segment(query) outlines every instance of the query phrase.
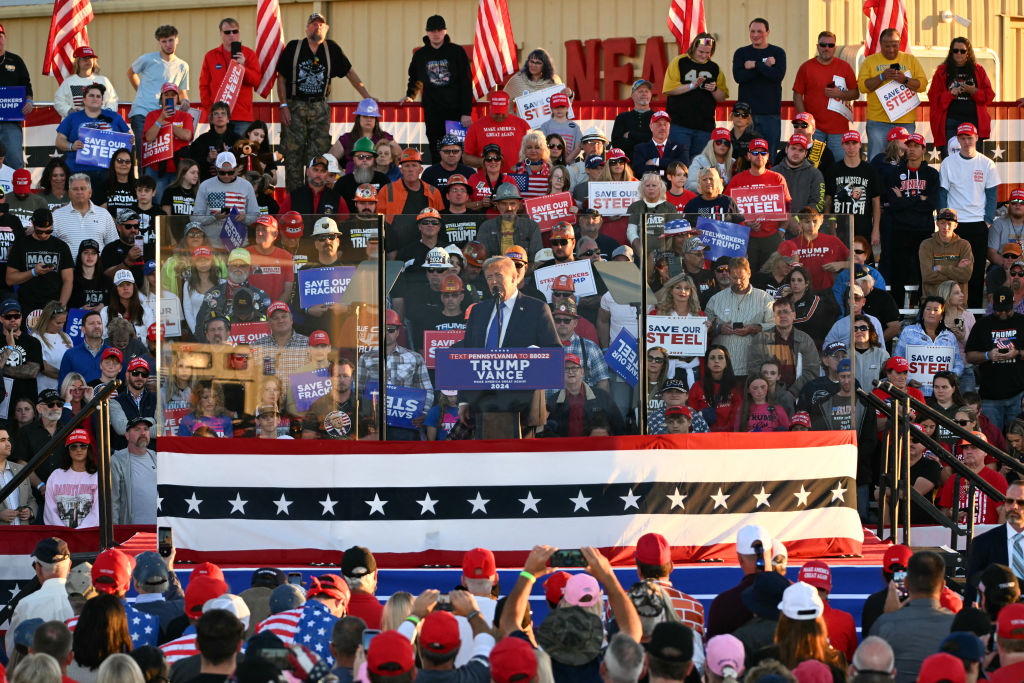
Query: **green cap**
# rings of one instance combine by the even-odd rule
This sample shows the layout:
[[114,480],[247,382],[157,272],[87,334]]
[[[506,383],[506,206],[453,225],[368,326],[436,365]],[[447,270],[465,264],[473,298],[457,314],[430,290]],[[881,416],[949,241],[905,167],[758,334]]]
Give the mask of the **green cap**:
[[353,147],[353,152],[370,153],[376,156],[375,145],[370,138],[362,137],[356,141]]

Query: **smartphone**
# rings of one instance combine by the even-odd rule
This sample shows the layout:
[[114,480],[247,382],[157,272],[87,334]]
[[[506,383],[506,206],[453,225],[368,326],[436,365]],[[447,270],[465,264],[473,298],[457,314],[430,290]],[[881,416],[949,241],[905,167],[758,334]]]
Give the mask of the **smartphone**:
[[262,658],[269,661],[282,671],[286,671],[291,669],[290,652],[287,648],[270,648],[266,649],[261,649],[259,653]]
[[144,248],[144,239],[141,237],[137,237],[133,245],[141,250]]
[[363,630],[362,645],[364,652],[368,651],[370,647],[371,642],[375,636],[379,634],[381,631],[377,629],[370,629],[368,628]]
[[550,567],[571,567],[582,568],[587,566],[587,562],[581,550],[577,549],[568,549],[566,550],[559,550],[552,554],[550,561]]
[[899,599],[904,600],[909,596],[905,584],[906,577],[907,573],[906,570],[900,570],[893,573],[893,580],[897,589]]
[[164,107],[166,112],[169,117],[174,113],[175,109],[175,101],[173,97],[169,97],[164,99]]
[[232,56],[233,55],[241,53],[242,49],[242,45],[240,41],[232,41],[230,48]]
[[744,323],[740,322],[733,322],[732,326],[733,326],[734,329],[740,329],[744,327]]
[[302,585],[302,576],[301,572],[288,572],[288,583],[296,585]]
[[173,529],[170,527],[158,527],[158,548],[159,554],[163,557],[170,557],[173,551]]
[[890,68],[897,71],[901,71],[901,67],[899,63],[892,63],[889,68]]

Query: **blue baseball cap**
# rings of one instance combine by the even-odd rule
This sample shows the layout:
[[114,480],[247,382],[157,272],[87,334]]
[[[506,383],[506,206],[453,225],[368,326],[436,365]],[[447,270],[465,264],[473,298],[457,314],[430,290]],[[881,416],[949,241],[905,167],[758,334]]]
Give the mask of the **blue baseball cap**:
[[299,586],[289,583],[285,583],[274,588],[269,599],[269,607],[271,614],[275,614],[298,607],[305,603],[306,598],[305,593]]
[[851,361],[847,358],[843,358],[845,359],[840,360],[837,366],[837,373],[846,372],[851,372]]

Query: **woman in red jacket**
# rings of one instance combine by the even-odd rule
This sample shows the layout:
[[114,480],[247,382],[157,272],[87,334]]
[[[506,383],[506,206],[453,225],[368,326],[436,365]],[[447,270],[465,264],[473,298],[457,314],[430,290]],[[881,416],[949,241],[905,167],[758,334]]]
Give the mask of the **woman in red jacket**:
[[733,425],[735,412],[742,403],[742,398],[734,372],[728,350],[722,345],[713,344],[709,346],[705,356],[705,372],[700,382],[693,385],[690,389],[688,404],[691,409],[701,412],[713,432],[731,431]]
[[957,37],[952,40],[945,63],[940,64],[931,80],[928,93],[930,106],[929,117],[935,146],[945,146],[948,140],[956,135],[957,128],[961,123],[970,122],[977,127],[981,139],[990,138],[990,117],[987,107],[996,97],[989,79],[983,67],[977,63],[971,42],[965,37]]

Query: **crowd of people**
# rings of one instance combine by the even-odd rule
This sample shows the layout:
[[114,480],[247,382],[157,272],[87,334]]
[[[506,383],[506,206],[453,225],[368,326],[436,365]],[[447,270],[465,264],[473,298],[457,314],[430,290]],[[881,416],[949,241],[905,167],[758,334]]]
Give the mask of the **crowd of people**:
[[17,596],[5,642],[7,679],[15,683],[195,683],[287,681],[358,681],[362,683],[409,683],[416,678],[467,683],[640,683],[644,681],[779,683],[973,683],[983,678],[997,683],[1018,683],[1024,676],[1024,614],[1017,577],[1008,565],[973,557],[985,563],[967,582],[978,601],[968,602],[946,585],[946,564],[940,553],[891,545],[882,559],[880,588],[860,604],[860,634],[853,614],[829,604],[834,590],[832,566],[819,559],[791,567],[785,546],[756,525],[746,525],[736,534],[737,583],[704,602],[686,593],[685,573],[673,573],[672,548],[662,535],[648,532],[635,541],[635,579],[626,567],[616,573],[605,556],[591,547],[565,551],[545,544],[533,548],[511,586],[502,585],[493,551],[477,547],[464,553],[456,587],[449,591],[432,588],[415,595],[398,589],[384,601],[378,598],[380,570],[371,548],[353,546],[344,551],[338,570],[313,576],[266,566],[252,571],[246,590],[232,591],[221,568],[207,561],[193,566],[183,587],[175,567],[173,546],[131,557],[115,547],[73,567],[66,542],[56,537],[40,540],[31,558],[40,585]]

